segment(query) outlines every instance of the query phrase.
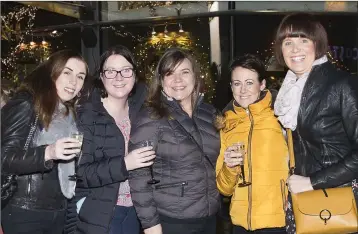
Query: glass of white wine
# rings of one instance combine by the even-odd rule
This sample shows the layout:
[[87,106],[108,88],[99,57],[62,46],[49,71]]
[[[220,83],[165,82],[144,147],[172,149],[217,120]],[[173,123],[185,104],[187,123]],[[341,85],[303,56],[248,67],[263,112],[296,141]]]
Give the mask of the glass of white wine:
[[[83,133],[78,131],[73,131],[75,132],[72,132],[70,137],[77,140],[81,143],[81,147],[82,147],[83,139]],[[77,157],[79,155],[78,153]]]
[[[147,184],[156,184],[160,182],[160,180],[154,178],[153,165],[152,165],[150,166],[149,166],[151,177],[151,179],[147,181]],[[154,147],[153,141],[148,140],[146,141],[145,141],[141,143],[141,147],[145,147],[150,146]],[[155,150],[154,148],[153,150]]]
[[[77,130],[76,131],[72,131],[70,135],[71,138],[78,140],[81,144],[80,148],[82,148],[83,140],[83,135],[85,135],[81,132]],[[75,165],[75,171],[77,168],[77,163],[78,165],[79,158],[82,153],[83,152],[80,152],[76,154]],[[70,175],[69,178],[70,180],[75,181],[77,180],[77,176],[76,171],[74,175]]]
[[251,185],[251,182],[247,182],[245,176],[244,168],[245,152],[245,146],[244,142],[238,142],[231,145],[234,147],[234,151],[237,153],[240,153],[243,160],[242,161],[240,165],[241,173],[241,177],[243,181],[237,185],[239,186],[237,187],[243,187]]

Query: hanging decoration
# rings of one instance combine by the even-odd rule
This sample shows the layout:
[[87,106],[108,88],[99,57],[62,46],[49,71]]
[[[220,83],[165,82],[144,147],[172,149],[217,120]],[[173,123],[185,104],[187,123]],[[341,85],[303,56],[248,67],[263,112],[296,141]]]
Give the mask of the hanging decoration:
[[121,28],[119,29],[112,25],[109,26],[103,26],[100,28],[102,31],[106,30],[110,30],[117,36],[123,37],[123,38],[127,37],[131,38],[131,39],[136,41],[140,41],[144,39],[145,38],[137,34],[133,34],[127,30],[124,30],[124,26],[122,25],[118,26]]

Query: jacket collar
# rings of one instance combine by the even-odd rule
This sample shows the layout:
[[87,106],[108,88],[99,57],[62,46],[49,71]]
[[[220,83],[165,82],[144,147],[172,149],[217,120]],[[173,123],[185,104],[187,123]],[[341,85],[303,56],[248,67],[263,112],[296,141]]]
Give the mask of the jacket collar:
[[249,105],[247,109],[244,108],[240,106],[233,100],[231,101],[227,107],[225,113],[224,111],[225,119],[225,126],[223,130],[225,132],[227,132],[231,130],[241,123],[246,119],[248,115],[247,110],[248,109],[253,117],[254,118],[264,112],[271,111],[272,111],[271,103],[272,101],[272,96],[270,91],[269,90],[266,90],[262,91],[259,99],[255,102]]
[[[265,90],[260,93],[260,98],[256,101],[248,106],[249,111],[254,115],[256,115],[260,113],[266,109],[271,108],[271,104],[272,98],[271,92],[269,90]],[[236,113],[240,113],[242,112],[246,113],[246,109],[242,107],[235,101],[233,103],[233,108]]]
[[[163,91],[162,92],[162,98],[161,98],[164,103],[171,109],[173,109],[180,112],[184,112],[184,111],[181,106],[179,102],[173,98],[169,96]],[[193,117],[195,112],[196,111],[198,106],[202,103],[204,98],[204,94],[200,93],[199,94],[197,98],[196,102],[193,107]],[[169,112],[171,112],[170,110]]]
[[[258,103],[266,97],[268,93],[270,95],[270,99],[269,97],[271,108],[273,107],[272,105],[276,96],[276,95],[273,96],[271,92],[267,89],[266,89],[262,91],[261,91],[259,99],[255,101],[255,102],[249,105],[251,111],[251,107],[255,106],[256,103]],[[235,112],[235,110],[234,106],[238,107],[242,109],[243,109],[233,98],[222,111],[224,113],[230,110],[234,112]],[[275,95],[277,92],[277,91],[273,91]],[[253,108],[256,109],[256,107]]]
[[307,114],[312,112],[320,100],[320,96],[322,93],[330,83],[329,74],[335,74],[335,69],[329,61],[324,63],[313,67],[309,75],[306,83],[303,89],[301,98],[300,107],[298,113],[298,117],[297,121],[304,121],[303,119]]
[[[145,84],[138,82],[134,87],[133,89],[135,90],[128,100],[129,108],[129,118],[133,121],[134,116],[138,113],[143,103],[144,103],[147,92],[147,89]],[[83,108],[92,110],[92,111],[100,113],[106,115],[108,114],[102,103],[99,89],[95,88],[90,95],[90,96],[87,101],[86,101],[78,108]]]

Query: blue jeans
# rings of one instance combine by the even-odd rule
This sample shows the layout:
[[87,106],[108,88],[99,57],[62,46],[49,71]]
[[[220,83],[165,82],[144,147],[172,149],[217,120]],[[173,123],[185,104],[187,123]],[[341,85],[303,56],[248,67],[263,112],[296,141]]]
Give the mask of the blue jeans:
[[135,208],[133,206],[131,207],[116,206],[115,209],[113,218],[111,222],[110,233],[108,234],[139,234],[140,230],[140,224],[136,214]]

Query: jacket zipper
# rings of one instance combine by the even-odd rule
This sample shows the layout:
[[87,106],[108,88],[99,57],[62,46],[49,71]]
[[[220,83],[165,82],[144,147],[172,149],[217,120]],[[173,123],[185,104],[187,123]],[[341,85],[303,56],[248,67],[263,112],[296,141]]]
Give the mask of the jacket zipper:
[[[111,223],[113,219],[114,215],[117,202],[117,201],[116,200],[115,204],[112,209],[110,221],[109,221],[106,233],[110,233],[111,227]],[[119,198],[115,199],[117,200]],[[118,194],[117,195],[118,197]]]
[[[254,122],[252,115],[249,109],[248,107],[246,111],[249,117],[250,121],[251,122],[249,135],[248,140],[248,153],[247,157],[248,161],[249,177],[247,181],[252,182],[252,178],[251,151],[251,145],[252,137]],[[248,224],[248,229],[251,230],[252,230],[251,224],[252,202],[252,186],[250,185],[248,186],[249,194],[248,192],[249,198],[249,203],[247,220]]]
[[[116,193],[115,196],[114,201],[115,199],[115,203],[112,209],[111,216],[110,220],[109,221],[106,233],[110,233],[111,227],[111,223],[113,219],[115,211],[116,205],[117,205],[118,197],[118,193]],[[107,158],[109,158],[108,156],[102,148],[103,155]],[[106,131],[105,134],[106,135],[107,135]],[[79,166],[79,162],[78,160],[78,164]],[[117,192],[119,189],[118,187],[118,189]]]
[[[206,185],[206,198],[208,210],[208,216],[210,213],[210,204],[208,195],[209,185],[209,179],[208,171],[209,171],[205,162],[204,163],[203,162],[205,169]],[[198,144],[198,143],[194,138],[193,136],[190,136],[191,140],[195,142],[198,146],[199,148],[202,152],[202,160],[205,161],[205,157],[214,169],[215,171],[215,168],[213,164],[211,162],[209,158],[205,153],[203,149]],[[195,118],[193,118],[193,122],[195,129],[200,136],[201,138],[200,132],[194,119]],[[194,117],[194,111],[193,113],[193,117]],[[196,111],[196,106],[195,109]],[[201,98],[200,96],[199,98]]]
[[180,182],[167,184],[157,185],[153,187],[156,189],[161,189],[175,187],[180,187],[181,185],[181,197],[185,196],[184,195],[184,186],[187,186],[188,184],[188,182],[186,181],[182,182]]
[[30,196],[31,186],[31,175],[28,175],[27,178],[28,185],[27,190],[27,196]]

